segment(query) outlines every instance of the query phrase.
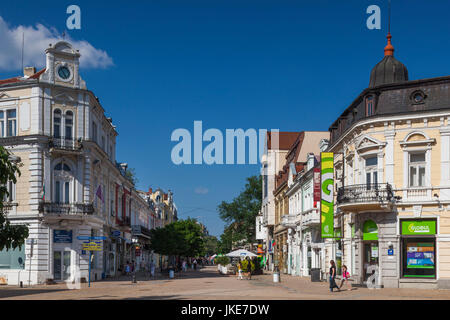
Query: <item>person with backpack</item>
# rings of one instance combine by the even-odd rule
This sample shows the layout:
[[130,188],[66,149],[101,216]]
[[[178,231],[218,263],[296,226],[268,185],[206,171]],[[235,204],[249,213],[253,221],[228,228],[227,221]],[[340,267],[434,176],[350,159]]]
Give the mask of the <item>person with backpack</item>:
[[347,284],[349,288],[346,290],[348,291],[352,290],[351,285],[349,282],[349,279],[350,275],[348,271],[347,272],[347,267],[348,266],[344,265],[342,267],[342,278],[341,283],[339,289],[341,289],[345,283],[346,284]]
[[336,273],[336,266],[334,260],[330,260],[330,264],[331,264],[329,272],[329,278],[330,288],[330,292],[333,292],[333,289],[336,288],[340,291],[339,287],[336,283],[335,281]]

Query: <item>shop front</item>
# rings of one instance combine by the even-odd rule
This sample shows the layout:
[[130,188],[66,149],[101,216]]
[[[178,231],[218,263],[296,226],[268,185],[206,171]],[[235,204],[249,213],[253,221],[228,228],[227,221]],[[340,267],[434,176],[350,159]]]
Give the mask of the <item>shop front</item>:
[[401,236],[401,277],[404,279],[436,279],[436,266],[437,262],[436,247],[436,237],[437,223],[436,219],[403,219],[400,220]]
[[379,255],[378,232],[378,226],[374,221],[369,219],[365,221],[363,225],[362,244],[363,253],[362,255],[363,261],[363,281],[366,282],[370,276],[374,274],[379,267]]

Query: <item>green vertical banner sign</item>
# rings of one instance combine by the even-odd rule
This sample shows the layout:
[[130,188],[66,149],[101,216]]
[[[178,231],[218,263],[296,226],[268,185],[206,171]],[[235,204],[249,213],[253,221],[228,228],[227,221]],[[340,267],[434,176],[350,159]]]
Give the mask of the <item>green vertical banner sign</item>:
[[328,152],[322,152],[321,155],[321,220],[321,238],[334,238],[334,153]]

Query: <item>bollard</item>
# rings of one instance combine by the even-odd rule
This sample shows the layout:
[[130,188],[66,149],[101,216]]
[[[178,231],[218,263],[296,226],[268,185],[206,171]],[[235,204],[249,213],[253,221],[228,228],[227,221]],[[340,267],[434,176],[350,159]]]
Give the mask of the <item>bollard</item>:
[[20,288],[23,288],[23,283],[24,282],[20,281]]
[[133,272],[132,279],[132,283],[137,283],[136,278],[135,272],[134,274]]

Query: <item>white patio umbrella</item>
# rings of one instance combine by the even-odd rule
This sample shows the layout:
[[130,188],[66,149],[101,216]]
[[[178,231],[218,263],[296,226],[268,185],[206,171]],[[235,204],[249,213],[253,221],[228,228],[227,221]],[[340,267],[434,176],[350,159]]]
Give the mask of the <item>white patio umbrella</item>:
[[227,254],[226,255],[226,256],[231,257],[256,257],[257,255],[247,250],[243,249],[240,249],[233,251]]

